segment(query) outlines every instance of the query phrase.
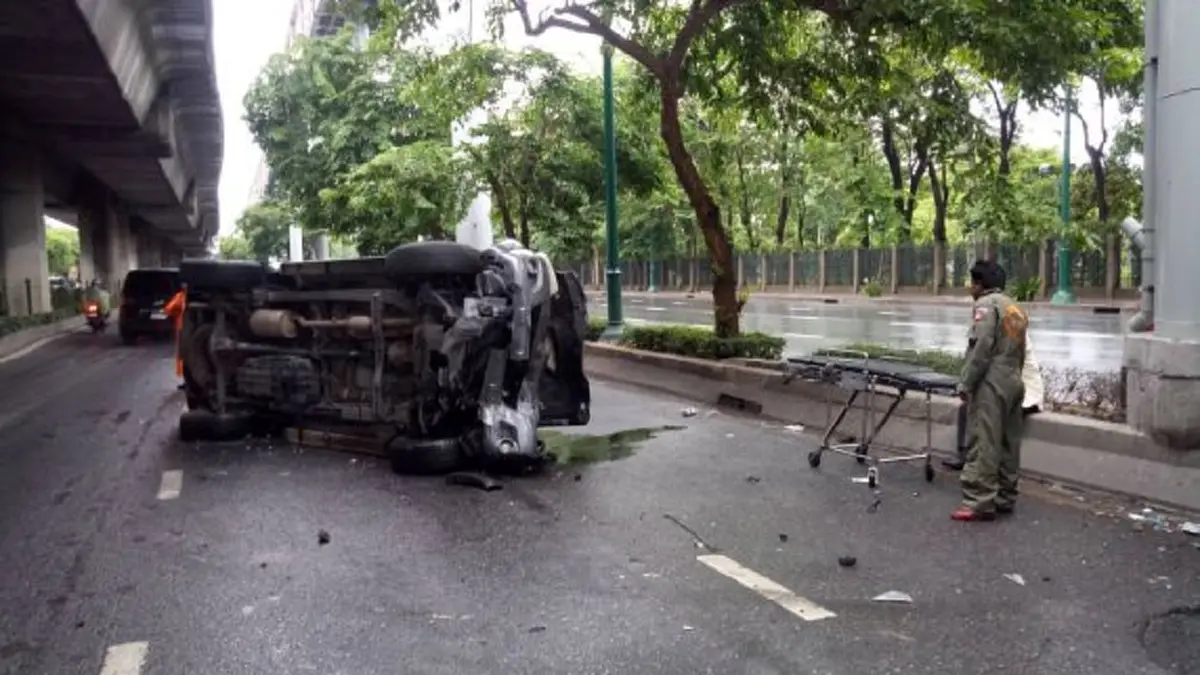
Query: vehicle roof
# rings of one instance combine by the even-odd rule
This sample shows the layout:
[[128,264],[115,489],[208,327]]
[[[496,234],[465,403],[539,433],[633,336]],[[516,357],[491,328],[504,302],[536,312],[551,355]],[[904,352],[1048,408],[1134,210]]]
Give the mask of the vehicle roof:
[[137,268],[139,269],[130,270],[127,276],[150,274],[179,274],[179,268]]

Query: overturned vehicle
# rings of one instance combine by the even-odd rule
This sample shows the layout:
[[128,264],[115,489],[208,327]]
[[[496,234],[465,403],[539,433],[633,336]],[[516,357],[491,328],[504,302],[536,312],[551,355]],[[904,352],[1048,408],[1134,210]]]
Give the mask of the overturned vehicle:
[[188,409],[180,421],[180,434],[186,440],[218,440],[296,427],[343,431],[379,442],[399,472],[430,473],[452,470],[465,462],[535,464],[545,458],[535,430],[540,426],[586,425],[590,417],[590,388],[582,367],[587,301],[575,274],[554,270],[546,257],[506,241],[482,250],[460,243],[434,241],[403,245],[380,258],[285,263],[277,273],[256,262],[185,260],[179,267],[188,298],[179,344]]

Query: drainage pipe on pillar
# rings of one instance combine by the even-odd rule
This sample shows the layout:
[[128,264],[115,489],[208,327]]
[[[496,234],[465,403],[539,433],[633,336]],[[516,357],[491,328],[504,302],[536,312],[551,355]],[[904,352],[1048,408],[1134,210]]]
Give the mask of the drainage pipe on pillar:
[[[1128,323],[1129,332],[1136,333],[1147,332],[1153,330],[1153,309],[1154,287],[1152,280],[1153,270],[1153,253],[1151,248],[1147,245],[1146,228],[1132,218],[1126,218],[1121,222],[1121,227],[1134,246],[1139,251],[1142,263],[1142,282],[1139,301],[1139,311]],[[1144,208],[1148,212],[1152,209],[1148,205]]]
[[1139,311],[1130,321],[1128,327],[1130,332],[1138,333],[1152,331],[1154,323],[1154,302],[1156,275],[1154,260],[1155,243],[1154,239],[1156,218],[1155,207],[1156,174],[1158,169],[1156,155],[1156,116],[1159,42],[1159,0],[1145,0],[1145,46],[1143,122],[1144,126],[1143,151],[1143,225],[1129,218],[1122,222],[1121,227],[1139,250],[1142,264]]

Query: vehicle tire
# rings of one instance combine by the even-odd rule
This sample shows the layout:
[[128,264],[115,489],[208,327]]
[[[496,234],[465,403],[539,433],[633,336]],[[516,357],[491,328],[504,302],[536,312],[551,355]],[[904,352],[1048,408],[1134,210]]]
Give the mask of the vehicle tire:
[[389,442],[387,448],[392,469],[396,474],[419,475],[437,475],[452,472],[462,465],[463,455],[459,438],[427,439],[417,439],[405,437],[399,437]]
[[202,259],[184,260],[180,265],[180,280],[191,289],[200,289],[234,291],[250,290],[263,284],[267,277],[267,270],[261,263],[249,261],[226,261]]
[[250,434],[253,428],[253,421],[250,416],[230,413],[220,414],[205,410],[191,410],[181,415],[179,426],[180,439],[184,441],[212,441],[217,442],[243,439]]
[[405,244],[392,250],[386,255],[384,265],[385,273],[392,281],[405,281],[414,277],[436,275],[475,275],[483,270],[481,252],[473,247],[449,241],[431,241]]

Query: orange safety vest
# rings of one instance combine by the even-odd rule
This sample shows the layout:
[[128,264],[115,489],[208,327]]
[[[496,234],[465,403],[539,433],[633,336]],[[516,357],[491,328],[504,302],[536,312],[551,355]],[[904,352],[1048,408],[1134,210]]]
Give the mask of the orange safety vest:
[[186,291],[181,289],[172,297],[164,307],[164,311],[174,322],[176,338],[176,375],[183,378],[183,362],[180,350],[180,343],[183,324],[184,313],[186,308]]

